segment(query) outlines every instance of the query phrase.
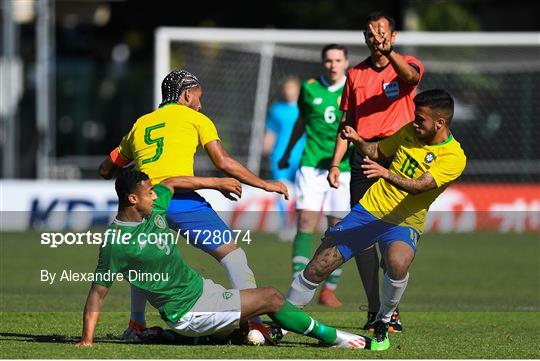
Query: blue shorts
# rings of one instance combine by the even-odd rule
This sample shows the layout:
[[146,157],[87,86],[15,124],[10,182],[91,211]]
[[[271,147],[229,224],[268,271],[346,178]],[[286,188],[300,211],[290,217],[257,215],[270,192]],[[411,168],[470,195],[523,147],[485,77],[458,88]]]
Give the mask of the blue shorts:
[[213,251],[222,245],[230,243],[230,236],[231,232],[228,226],[212,208],[210,204],[201,196],[195,192],[174,194],[167,211],[167,218],[170,228],[179,232],[189,243],[205,252]]
[[416,253],[416,243],[418,242],[420,235],[414,228],[410,227],[391,224],[383,221],[375,217],[359,204],[357,204],[346,217],[334,226],[328,228],[325,234],[325,241],[329,241],[336,245],[344,260],[347,261],[363,250],[378,242],[381,251],[383,254],[389,244],[396,241],[401,241],[405,242],[412,248],[414,253]]

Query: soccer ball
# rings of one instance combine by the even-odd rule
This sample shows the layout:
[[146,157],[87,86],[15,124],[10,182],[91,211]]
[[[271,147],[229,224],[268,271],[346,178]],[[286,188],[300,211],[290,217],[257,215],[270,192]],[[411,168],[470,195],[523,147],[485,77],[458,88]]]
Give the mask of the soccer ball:
[[264,345],[266,341],[264,336],[263,335],[259,330],[255,329],[251,329],[248,333],[246,337],[246,343],[247,345],[258,346]]

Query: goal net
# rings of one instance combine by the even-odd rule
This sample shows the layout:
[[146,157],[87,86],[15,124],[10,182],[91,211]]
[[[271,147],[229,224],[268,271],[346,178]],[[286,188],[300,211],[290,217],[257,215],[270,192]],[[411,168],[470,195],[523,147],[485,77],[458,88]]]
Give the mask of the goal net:
[[[425,73],[419,89],[445,88],[455,97],[456,103],[453,131],[465,149],[469,160],[464,179],[468,181],[540,182],[540,148],[534,144],[540,136],[540,96],[540,33],[454,33],[398,32],[395,48],[398,52],[418,57],[425,64]],[[321,31],[199,28],[159,28],[156,32],[155,59],[155,104],[160,104],[160,82],[171,69],[184,68],[194,73],[201,81],[204,89],[203,112],[215,122],[226,150],[257,174],[268,176],[268,165],[262,157],[262,144],[267,108],[273,102],[279,99],[281,80],[292,74],[304,80],[321,74],[321,48],[329,43],[339,43],[348,46],[351,67],[369,56],[361,31]],[[202,175],[210,175],[215,171],[207,156],[196,155],[196,173]]]

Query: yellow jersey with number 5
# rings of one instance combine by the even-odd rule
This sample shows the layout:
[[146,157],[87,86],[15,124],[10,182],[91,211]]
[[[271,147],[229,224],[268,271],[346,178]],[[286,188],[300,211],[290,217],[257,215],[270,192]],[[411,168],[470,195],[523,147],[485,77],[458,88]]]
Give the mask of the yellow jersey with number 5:
[[120,154],[127,160],[134,160],[138,169],[149,176],[153,184],[159,183],[165,179],[174,176],[194,176],[194,156],[198,145],[205,146],[208,142],[219,139],[216,128],[212,121],[203,114],[185,106],[171,103],[163,106],[152,112],[141,117],[137,120],[128,134],[124,136],[119,146]]
[[374,216],[386,222],[398,225],[414,227],[418,232],[423,233],[425,217],[430,206],[439,195],[447,188],[450,183],[458,178],[464,170],[466,165],[466,157],[458,141],[454,139],[452,135],[443,143],[435,145],[427,145],[418,139],[412,123],[408,123],[393,135],[379,142],[379,150],[385,157],[394,156],[389,170],[403,178],[418,179],[423,173],[431,173],[438,187],[422,193],[413,195],[397,188],[381,177],[376,183],[371,186],[360,201],[361,205]]

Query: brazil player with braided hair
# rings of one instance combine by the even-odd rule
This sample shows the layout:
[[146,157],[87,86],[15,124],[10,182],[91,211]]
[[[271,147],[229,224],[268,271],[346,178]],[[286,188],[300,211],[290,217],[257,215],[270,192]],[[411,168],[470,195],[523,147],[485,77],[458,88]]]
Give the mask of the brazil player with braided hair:
[[[287,147],[279,163],[282,168],[287,168],[293,147],[305,133],[306,139],[299,170],[296,172],[295,185],[297,197],[296,207],[298,216],[297,232],[294,240],[292,256],[293,277],[301,273],[306,266],[312,254],[312,243],[321,209],[327,217],[328,225],[334,225],[349,211],[349,188],[350,172],[349,159],[350,151],[345,155],[339,164],[332,165],[332,161],[335,139],[342,115],[339,105],[346,79],[345,73],[349,64],[346,46],[335,44],[329,44],[323,48],[321,53],[324,72],[318,78],[310,79],[303,83],[298,104],[300,112]],[[334,293],[343,269],[337,268],[325,282],[319,298],[319,303],[332,307],[340,307],[341,303]],[[330,167],[337,167],[342,172],[338,188],[332,188],[326,181]]]
[[[241,196],[241,184],[235,179],[189,177],[174,177],[165,179],[153,185],[146,173],[130,169],[121,171],[115,185],[119,200],[118,214],[110,226],[111,234],[122,234],[122,241],[117,241],[110,235],[101,248],[92,286],[88,295],[83,315],[83,328],[81,340],[76,347],[93,347],[93,337],[104,301],[109,289],[119,274],[143,293],[153,307],[157,308],[162,319],[179,335],[193,338],[208,336],[226,337],[239,328],[246,325],[249,319],[266,313],[282,328],[317,339],[325,345],[341,348],[370,349],[370,338],[345,332],[323,324],[314,319],[285,300],[284,296],[272,287],[239,290],[226,288],[203,277],[185,263],[178,248],[174,243],[174,237],[166,221],[169,205],[174,195],[202,188],[214,188],[229,196]],[[260,330],[268,341],[272,342],[268,329],[259,324],[255,329]],[[138,274],[161,275],[161,280],[156,282]],[[158,242],[149,242],[151,233]]]
[[[108,179],[129,162],[134,161],[138,169],[148,174],[152,183],[157,184],[171,176],[194,176],[194,155],[199,145],[203,147],[217,169],[244,183],[267,191],[282,194],[288,199],[288,191],[285,185],[278,181],[269,181],[260,179],[228,154],[223,148],[214,123],[201,112],[203,91],[202,85],[196,76],[185,70],[174,70],[165,77],[162,83],[162,101],[158,109],[141,117],[137,120],[128,134],[124,136],[120,143],[100,165],[100,176]],[[254,275],[248,264],[245,252],[235,242],[228,242],[224,234],[230,234],[230,230],[204,198],[195,191],[174,194],[167,210],[167,217],[172,227],[186,237],[191,244],[214,257],[225,269],[233,288],[242,289],[255,288],[256,284]],[[132,298],[130,325],[123,336],[129,339],[137,339],[136,333],[145,327],[145,317],[144,313],[146,302],[145,295],[132,285],[131,292]],[[207,244],[187,235],[203,231],[222,235]]]

